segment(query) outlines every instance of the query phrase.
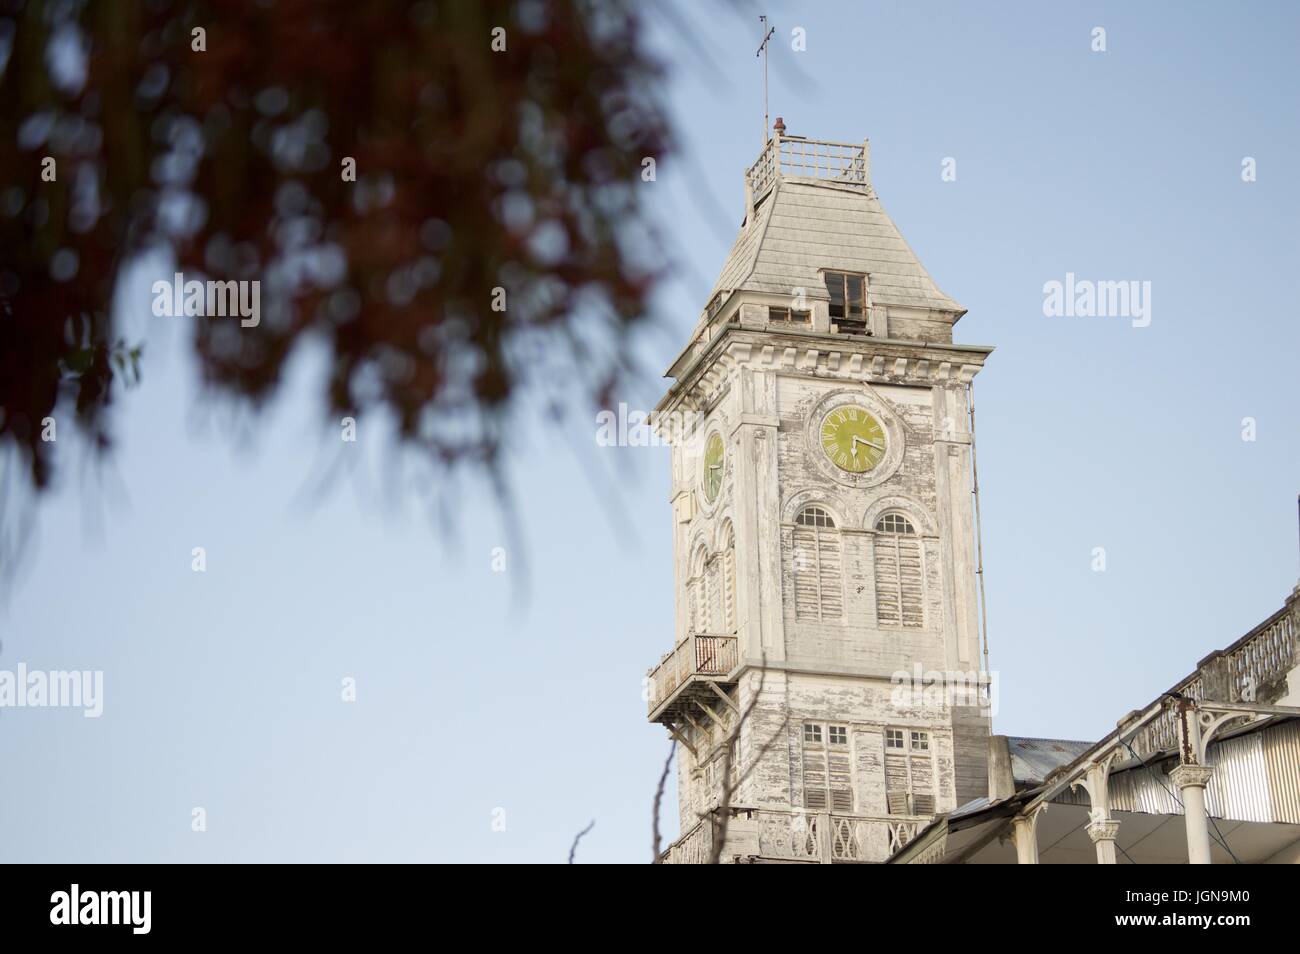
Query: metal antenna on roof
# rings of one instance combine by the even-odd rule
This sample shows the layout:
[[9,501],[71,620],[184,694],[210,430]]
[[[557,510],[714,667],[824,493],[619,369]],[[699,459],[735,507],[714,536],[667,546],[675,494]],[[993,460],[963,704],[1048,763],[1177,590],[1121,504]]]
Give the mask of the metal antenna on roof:
[[763,83],[764,102],[763,143],[765,147],[769,139],[768,84],[768,50],[769,42],[775,31],[774,27],[770,27],[767,15],[759,15],[760,22],[767,29],[764,37],[756,53],[756,57],[763,56]]

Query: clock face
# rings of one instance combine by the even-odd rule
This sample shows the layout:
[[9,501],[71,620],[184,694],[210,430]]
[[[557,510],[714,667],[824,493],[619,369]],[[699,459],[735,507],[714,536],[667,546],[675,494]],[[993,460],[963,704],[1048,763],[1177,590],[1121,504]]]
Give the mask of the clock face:
[[873,415],[856,404],[844,404],[830,410],[823,418],[819,432],[821,445],[828,458],[839,468],[850,473],[860,474],[872,470],[881,462],[886,452],[886,437],[883,427]]
[[715,501],[721,488],[724,471],[724,444],[720,434],[714,432],[708,439],[705,446],[703,482],[705,496],[709,502]]

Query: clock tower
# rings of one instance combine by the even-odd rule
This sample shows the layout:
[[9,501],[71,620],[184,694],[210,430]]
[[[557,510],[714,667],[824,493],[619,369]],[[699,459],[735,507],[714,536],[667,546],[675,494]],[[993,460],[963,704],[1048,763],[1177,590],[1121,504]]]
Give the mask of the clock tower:
[[745,220],[689,342],[667,373],[674,383],[655,411],[656,426],[671,442],[676,602],[674,646],[650,672],[649,718],[676,739],[681,836],[663,855],[666,862],[733,861],[870,862],[888,858],[932,816],[987,794],[988,689],[980,642],[970,386],[992,348],[953,344],[952,328],[965,310],[936,286],[881,205],[870,181],[868,143],[842,144],[788,135],[778,118],[774,134],[745,176]]

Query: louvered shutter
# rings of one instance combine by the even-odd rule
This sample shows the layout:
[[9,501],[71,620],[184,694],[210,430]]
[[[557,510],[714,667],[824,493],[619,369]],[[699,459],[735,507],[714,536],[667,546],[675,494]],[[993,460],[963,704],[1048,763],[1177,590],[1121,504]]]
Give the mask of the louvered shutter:
[[912,534],[897,536],[902,626],[920,628],[923,624],[923,594],[921,549],[919,539]]
[[736,602],[736,568],[734,540],[731,540],[723,552],[724,627],[724,632],[730,633],[735,631],[737,625]]
[[[804,788],[804,807],[815,810],[828,810],[838,813],[851,813],[853,809],[852,766],[846,728],[809,724],[804,727],[802,753]],[[815,732],[820,738],[810,738],[809,732]],[[840,738],[846,741],[831,742],[832,738]],[[832,729],[838,730],[838,737],[833,733]]]
[[817,533],[819,553],[819,595],[820,614],[822,618],[838,618],[842,616],[843,605],[841,543],[838,531],[818,529]]
[[806,738],[803,745],[804,791],[804,806],[810,809],[823,810],[827,808],[829,803],[828,794],[824,743],[809,742]]
[[840,536],[837,530],[819,527],[795,526],[792,535],[796,613],[799,618],[840,618],[843,613],[842,568],[842,552]]
[[700,573],[693,582],[693,615],[692,622],[693,630],[697,633],[707,632],[707,625],[708,607],[705,578],[707,573],[705,568],[701,566]]
[[881,626],[898,626],[901,618],[901,608],[899,594],[898,554],[897,545],[898,535],[878,533],[875,538],[875,568],[877,619]]
[[695,617],[699,612],[698,608],[694,605],[700,601],[695,596],[695,580],[688,580],[686,583],[686,629],[689,632],[695,632]]
[[924,595],[922,561],[920,540],[914,534],[877,533],[875,539],[875,565],[877,620],[880,625],[919,628],[924,625]]
[[707,610],[703,622],[703,632],[716,633],[721,632],[720,621],[722,614],[721,609],[720,560],[715,556],[706,564],[706,601]]
[[935,801],[933,793],[933,775],[931,758],[927,755],[912,755],[911,760],[911,782],[913,797],[913,813],[920,815],[933,814],[935,809]]
[[908,814],[908,760],[906,755],[887,753],[885,758],[887,806],[889,814]]
[[819,614],[819,602],[817,532],[811,527],[795,526],[792,537],[796,615],[801,618],[817,618]]
[[831,747],[827,752],[827,770],[830,794],[830,806],[832,811],[842,813],[852,813],[852,788],[850,758],[847,748]]

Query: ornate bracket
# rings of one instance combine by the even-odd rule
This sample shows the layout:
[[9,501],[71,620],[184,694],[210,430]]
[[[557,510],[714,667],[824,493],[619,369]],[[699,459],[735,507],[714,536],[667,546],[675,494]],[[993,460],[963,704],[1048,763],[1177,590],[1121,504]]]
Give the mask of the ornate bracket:
[[1179,737],[1180,763],[1184,765],[1204,765],[1207,760],[1208,747],[1218,734],[1231,723],[1247,725],[1261,718],[1260,714],[1252,711],[1246,705],[1199,701],[1188,699],[1170,700],[1175,713]]
[[1254,722],[1259,716],[1247,713],[1217,710],[1212,703],[1207,706],[1203,704],[1197,714],[1200,739],[1200,750],[1196,753],[1198,764],[1205,764],[1209,744],[1216,735],[1230,723],[1240,719],[1243,726]]
[[1105,755],[1089,764],[1084,775],[1071,783],[1071,788],[1075,790],[1081,787],[1087,792],[1090,803],[1090,819],[1092,824],[1099,824],[1108,822],[1110,818],[1110,807],[1108,785],[1109,772],[1112,766],[1119,757],[1120,753],[1118,749],[1113,749]]
[[1018,858],[1023,862],[1030,861],[1037,863],[1038,856],[1037,839],[1037,825],[1040,817],[1049,807],[1049,802],[1042,802],[1024,814],[1019,815],[1011,820],[1011,839],[1017,851]]

